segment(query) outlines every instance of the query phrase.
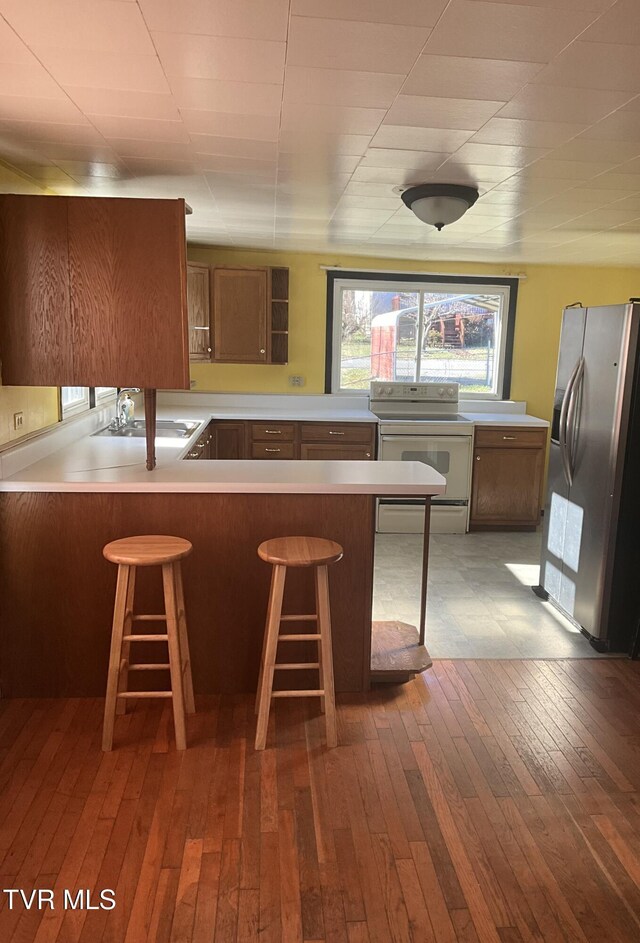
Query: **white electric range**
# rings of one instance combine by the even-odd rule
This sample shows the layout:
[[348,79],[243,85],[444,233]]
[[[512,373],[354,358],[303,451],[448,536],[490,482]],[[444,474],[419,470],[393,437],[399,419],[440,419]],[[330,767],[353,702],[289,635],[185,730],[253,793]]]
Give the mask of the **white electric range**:
[[[471,478],[473,423],[459,414],[459,385],[455,383],[421,382],[415,383],[372,381],[370,391],[370,409],[379,419],[378,461],[420,461],[433,467],[447,479],[446,495],[432,499],[430,530],[436,533],[466,533],[468,525]],[[424,499],[385,498],[378,501],[377,531],[389,533],[415,533],[424,531]]]

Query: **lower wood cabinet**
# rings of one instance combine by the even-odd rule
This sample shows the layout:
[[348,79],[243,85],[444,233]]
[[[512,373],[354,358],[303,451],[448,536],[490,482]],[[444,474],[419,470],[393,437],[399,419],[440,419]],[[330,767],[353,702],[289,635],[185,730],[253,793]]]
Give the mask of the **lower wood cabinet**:
[[370,461],[375,459],[376,427],[375,423],[285,422],[265,422],[212,420],[192,448],[186,457],[192,459],[330,460],[359,460]]
[[474,446],[470,530],[495,529],[532,529],[539,525],[547,433],[545,429],[524,429],[520,427],[505,427],[490,429],[477,428]]

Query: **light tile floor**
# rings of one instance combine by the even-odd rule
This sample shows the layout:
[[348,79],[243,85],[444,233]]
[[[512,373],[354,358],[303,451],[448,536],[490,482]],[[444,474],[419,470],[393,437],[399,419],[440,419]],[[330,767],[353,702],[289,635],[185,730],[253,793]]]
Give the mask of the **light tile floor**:
[[[540,543],[540,533],[479,533],[462,535],[432,535],[430,549],[426,645],[433,658],[579,658],[600,657],[588,642],[553,606],[538,599],[530,588],[538,583]],[[418,625],[422,543],[422,535],[400,535],[378,534],[376,540],[374,599],[374,620],[396,620]]]

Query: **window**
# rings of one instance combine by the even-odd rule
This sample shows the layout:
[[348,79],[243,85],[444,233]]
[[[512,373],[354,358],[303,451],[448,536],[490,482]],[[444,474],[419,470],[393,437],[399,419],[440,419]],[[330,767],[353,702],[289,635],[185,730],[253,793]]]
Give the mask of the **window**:
[[93,408],[96,406],[101,407],[115,401],[117,393],[117,387],[106,388],[100,387],[93,388],[81,387],[61,387],[60,392],[60,407],[61,419],[66,419]]
[[329,272],[328,283],[327,392],[366,391],[371,380],[459,382],[461,398],[506,398],[509,394],[512,343],[517,283],[515,279],[450,278],[433,276],[408,276]]

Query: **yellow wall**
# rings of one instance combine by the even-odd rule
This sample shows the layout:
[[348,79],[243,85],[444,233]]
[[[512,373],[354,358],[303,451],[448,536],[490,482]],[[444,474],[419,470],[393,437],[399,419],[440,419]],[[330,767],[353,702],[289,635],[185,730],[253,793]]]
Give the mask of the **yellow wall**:
[[[324,389],[326,274],[320,265],[339,265],[345,269],[358,268],[437,273],[496,275],[527,274],[519,288],[511,390],[511,398],[527,401],[529,413],[549,419],[551,411],[562,307],[579,300],[587,305],[620,303],[640,294],[640,268],[598,268],[583,266],[498,265],[474,263],[432,263],[374,258],[257,251],[189,246],[188,255],[191,260],[224,265],[269,265],[290,267],[290,288],[289,363],[283,366],[267,365],[194,364],[190,371],[198,391],[293,393],[322,393]],[[307,382],[302,389],[288,386],[289,374],[302,374]]]
[[[58,392],[57,388],[39,387],[24,387],[0,386],[0,446],[58,422]],[[14,413],[23,411],[23,427],[19,430],[14,430]]]

